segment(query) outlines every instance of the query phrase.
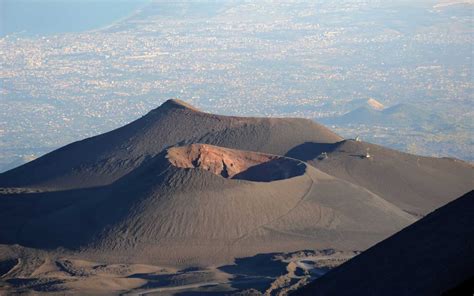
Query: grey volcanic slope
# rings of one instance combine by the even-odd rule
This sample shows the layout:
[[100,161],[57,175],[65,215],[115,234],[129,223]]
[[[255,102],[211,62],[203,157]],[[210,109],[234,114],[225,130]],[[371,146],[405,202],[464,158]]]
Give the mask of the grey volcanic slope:
[[[302,160],[331,175],[366,188],[406,211],[416,215],[424,215],[458,197],[474,188],[474,165],[459,160],[448,158],[435,158],[412,155],[369,143],[346,140],[338,143],[323,145],[319,143],[306,143],[291,150],[287,156]],[[321,152],[326,152],[328,157],[321,157]],[[368,151],[371,158],[364,157]]]
[[[235,258],[270,252],[333,248],[344,250],[362,250],[415,221],[414,217],[365,189],[328,175],[298,160],[278,156],[233,150],[209,145],[194,144],[188,147],[171,148],[144,162],[141,166],[111,185],[99,188],[66,192],[50,192],[18,194],[0,197],[2,221],[0,228],[0,244],[19,244],[27,247],[51,250],[52,256],[60,256],[59,247],[84,259],[116,262],[150,263],[169,266],[194,266],[232,262]],[[274,177],[255,181],[254,177],[271,173]]]
[[[371,248],[351,260],[328,273],[294,294],[295,295],[439,295],[459,285],[466,280],[474,276],[474,192],[471,191],[460,198],[439,209],[417,222]],[[472,291],[466,294],[472,296]]]
[[176,100],[170,100],[143,117],[125,126],[104,134],[73,143],[52,152],[31,162],[4,173],[0,174],[0,187],[19,187],[42,188],[51,190],[62,189],[84,188],[109,184],[136,168],[146,159],[158,154],[164,149],[177,144],[196,143],[207,143],[227,147],[283,155],[296,146],[308,141],[323,143],[333,143],[343,139],[324,127],[306,119],[284,118],[252,118],[221,116],[202,112],[183,102]]

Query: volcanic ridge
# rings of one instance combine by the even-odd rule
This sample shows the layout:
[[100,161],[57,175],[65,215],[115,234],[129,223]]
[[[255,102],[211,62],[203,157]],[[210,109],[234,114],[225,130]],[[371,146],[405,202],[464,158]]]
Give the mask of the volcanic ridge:
[[[346,140],[325,127],[309,120],[294,118],[267,118],[223,116],[203,112],[180,100],[170,100],[133,122],[110,132],[72,143],[19,167],[0,174],[0,269],[2,278],[0,288],[10,292],[39,291],[45,278],[58,280],[46,285],[46,289],[85,291],[76,287],[79,270],[88,270],[82,280],[88,285],[93,281],[108,282],[115,292],[141,291],[153,283],[162,286],[173,277],[194,279],[181,281],[185,286],[195,280],[194,276],[204,281],[223,284],[240,279],[229,274],[234,268],[219,268],[236,264],[245,258],[259,258],[260,254],[268,254],[302,252],[304,259],[289,259],[288,277],[267,284],[269,276],[262,275],[262,279],[272,291],[288,289],[282,283],[293,284],[295,288],[314,276],[307,269],[302,277],[295,273],[297,268],[308,268],[307,260],[327,260],[328,252],[345,256],[365,250],[468,191],[474,188],[474,167],[460,160],[423,157],[404,153],[357,140]],[[105,279],[101,269],[113,270],[113,278]],[[91,294],[105,288],[100,285],[92,285]],[[65,269],[69,275],[64,279]]]

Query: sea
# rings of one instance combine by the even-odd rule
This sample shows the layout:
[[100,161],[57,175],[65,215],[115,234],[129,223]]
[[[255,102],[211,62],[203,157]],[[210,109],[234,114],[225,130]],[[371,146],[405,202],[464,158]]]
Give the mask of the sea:
[[70,32],[81,32],[98,29],[105,27],[131,15],[136,11],[147,5],[152,0],[39,0],[0,0],[0,38],[11,35],[24,36],[45,36]]

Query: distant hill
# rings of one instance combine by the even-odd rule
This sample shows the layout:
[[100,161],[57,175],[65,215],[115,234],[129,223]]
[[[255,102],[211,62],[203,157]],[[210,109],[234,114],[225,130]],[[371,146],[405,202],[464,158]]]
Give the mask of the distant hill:
[[474,289],[472,285],[474,274],[474,225],[473,221],[474,205],[474,192],[472,191],[444,206],[417,222],[371,248],[306,286],[291,295],[443,295],[472,295]]
[[372,98],[371,98],[367,100],[367,104],[374,109],[378,110],[382,110],[386,107],[383,104],[376,100]]
[[372,126],[408,127],[411,127],[417,129],[443,129],[451,127],[444,118],[437,114],[429,112],[415,106],[408,104],[399,104],[382,110],[375,109],[369,106],[363,106],[356,109],[341,116],[318,119],[322,123],[332,125],[343,125],[354,124]]
[[355,99],[348,102],[344,104],[344,107],[350,109],[348,110],[353,110],[358,108],[361,107],[367,107],[376,110],[382,110],[386,108],[383,103],[382,103],[374,98],[369,98],[367,99]]

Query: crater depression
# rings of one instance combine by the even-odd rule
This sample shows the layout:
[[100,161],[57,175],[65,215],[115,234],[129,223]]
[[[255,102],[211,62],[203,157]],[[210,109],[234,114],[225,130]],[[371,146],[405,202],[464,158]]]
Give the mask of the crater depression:
[[202,169],[225,178],[246,180],[257,182],[268,182],[296,177],[304,174],[306,170],[306,166],[303,162],[293,159],[274,155],[224,148],[211,145],[201,144],[194,144],[186,146],[169,148],[167,152],[167,157],[171,164],[179,168],[193,169],[194,168]]

